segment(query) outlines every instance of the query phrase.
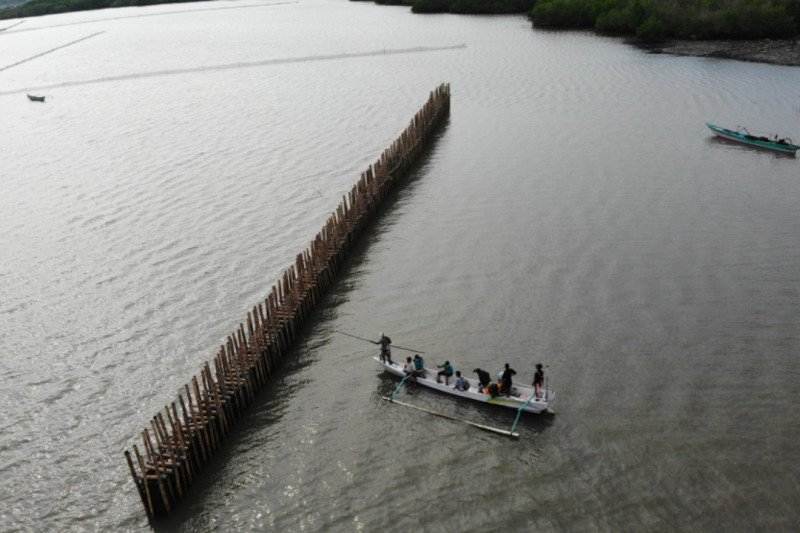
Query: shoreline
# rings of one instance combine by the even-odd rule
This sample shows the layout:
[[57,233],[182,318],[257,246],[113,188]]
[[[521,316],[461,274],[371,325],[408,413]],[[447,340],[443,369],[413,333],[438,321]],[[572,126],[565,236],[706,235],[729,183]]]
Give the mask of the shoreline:
[[794,40],[780,40],[764,39],[762,40],[709,40],[699,41],[669,40],[654,44],[641,44],[633,43],[649,53],[657,54],[662,53],[683,56],[720,58],[752,62],[757,62],[785,66],[800,66],[800,41]]

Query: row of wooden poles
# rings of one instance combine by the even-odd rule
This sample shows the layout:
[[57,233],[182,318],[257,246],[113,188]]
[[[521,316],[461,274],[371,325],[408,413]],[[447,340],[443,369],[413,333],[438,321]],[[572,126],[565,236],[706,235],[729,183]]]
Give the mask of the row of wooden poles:
[[442,119],[449,112],[450,96],[449,84],[442,84],[431,93],[427,102],[415,116],[408,127],[361,177],[342,201],[306,250],[297,255],[294,263],[271,289],[264,301],[254,306],[238,329],[231,333],[212,360],[204,364],[199,376],[193,376],[179,393],[177,399],[158,412],[142,432],[142,449],[135,444],[125,454],[130,471],[148,516],[152,518],[170,513],[189,489],[202,467],[220,446],[236,421],[241,418],[254,396],[267,382],[295,340],[304,321],[340,271],[347,252],[370,220],[374,217],[387,193],[415,162]]

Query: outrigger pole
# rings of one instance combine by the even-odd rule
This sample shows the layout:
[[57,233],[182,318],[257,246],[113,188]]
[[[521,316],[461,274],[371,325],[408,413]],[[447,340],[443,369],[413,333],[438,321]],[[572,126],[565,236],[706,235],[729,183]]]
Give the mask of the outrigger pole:
[[[515,438],[519,438],[519,434],[512,431],[516,425],[516,421],[511,431],[504,430],[480,424],[423,408],[410,404],[396,400],[394,399],[406,381],[414,375],[410,373],[404,377],[396,388],[391,397],[381,396],[382,399],[390,402],[395,403],[425,412],[437,416],[451,420],[461,422],[483,430]],[[520,417],[518,412],[517,420]]]
[[[334,330],[334,332],[354,338],[375,344],[378,344],[378,342],[368,339],[360,337],[338,330]],[[413,352],[419,354],[424,354],[424,351],[406,348],[393,344],[389,345],[393,347],[402,350]]]
[[389,401],[394,401],[395,398],[404,384],[413,374],[407,374],[401,381],[393,393]]
[[532,394],[531,394],[529,398],[518,408],[518,411],[514,422],[511,429],[511,432],[513,432],[520,418],[520,416],[523,410],[530,402],[534,397],[536,395]]
[[519,434],[514,432],[488,426],[455,417],[420,407],[393,399],[390,397],[382,396],[381,398],[387,401],[415,409],[437,416],[454,421],[461,422],[486,431],[499,434],[513,438],[519,438]]

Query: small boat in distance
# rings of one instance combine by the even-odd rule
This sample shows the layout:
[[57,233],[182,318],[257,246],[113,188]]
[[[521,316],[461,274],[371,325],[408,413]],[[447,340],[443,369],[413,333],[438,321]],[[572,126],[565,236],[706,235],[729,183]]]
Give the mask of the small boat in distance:
[[[555,398],[555,391],[542,389],[541,398],[534,398],[534,387],[513,383],[512,392],[510,396],[499,395],[493,398],[488,394],[482,393],[478,380],[465,378],[469,385],[469,389],[465,391],[455,389],[455,378],[450,377],[449,384],[437,383],[437,372],[426,368],[423,376],[415,378],[417,384],[448,394],[484,403],[517,410],[522,407],[524,412],[537,413],[554,413],[551,406]],[[403,370],[403,365],[397,362],[391,364],[381,361],[379,357],[372,357],[381,367],[395,375],[401,377],[407,376]]]
[[791,139],[787,138],[780,138],[776,135],[773,139],[763,136],[756,136],[749,133],[746,128],[739,127],[735,130],[720,127],[710,123],[706,123],[707,127],[712,130],[716,136],[727,140],[782,153],[794,155],[800,146],[794,145]]
[[44,96],[39,96],[35,95],[27,94],[27,96],[30,101],[43,102],[44,102],[46,97]]

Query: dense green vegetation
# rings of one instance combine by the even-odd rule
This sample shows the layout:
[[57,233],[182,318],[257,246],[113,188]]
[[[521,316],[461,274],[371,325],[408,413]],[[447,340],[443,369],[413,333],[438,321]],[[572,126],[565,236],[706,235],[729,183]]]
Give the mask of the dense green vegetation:
[[545,28],[590,28],[602,33],[626,35],[635,35],[642,40],[649,41],[665,38],[700,39],[733,39],[796,38],[800,29],[800,0],[415,0],[375,0],[378,4],[410,5],[415,13],[437,13],[442,12],[484,14],[528,13],[535,26]]
[[184,1],[196,1],[194,0],[32,0],[25,4],[0,10],[0,19],[5,19],[29,17],[58,13],[99,9],[111,7],[136,6],[151,5],[169,3],[176,3]]
[[536,27],[565,28],[592,28],[602,33],[623,34],[634,34],[642,40],[650,41],[670,37],[686,39],[736,39],[791,38],[796,36],[800,27],[800,0],[539,0],[529,13]]
[[412,12],[420,13],[446,12],[464,14],[496,14],[525,13],[529,11],[534,7],[536,0],[414,0],[412,6]]
[[[800,30],[800,0],[373,0],[380,4],[410,6],[415,13],[436,13],[440,12],[482,14],[528,13],[535,26],[546,28],[590,28],[602,33],[635,35],[646,42],[670,37],[688,39],[734,39],[795,38]],[[188,1],[193,0],[32,0],[22,5],[0,9],[0,19],[21,18],[47,14],[126,6],[137,6]],[[5,3],[20,0],[0,0],[0,7]]]
[[374,0],[376,4],[389,5],[404,5],[411,6],[413,12],[418,13],[446,13],[444,12],[463,14],[497,14],[528,13],[534,6],[537,0]]

